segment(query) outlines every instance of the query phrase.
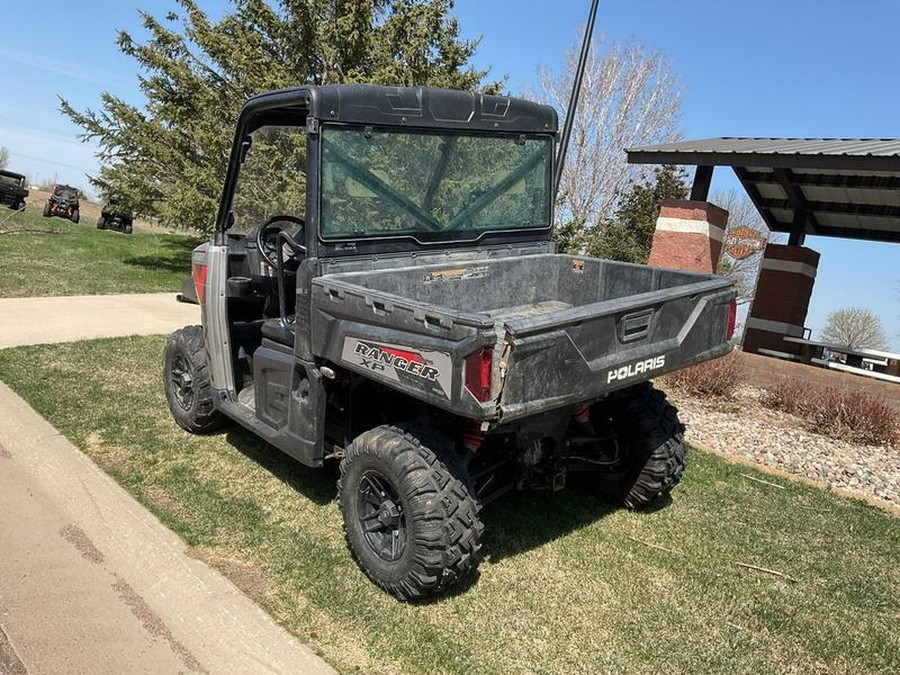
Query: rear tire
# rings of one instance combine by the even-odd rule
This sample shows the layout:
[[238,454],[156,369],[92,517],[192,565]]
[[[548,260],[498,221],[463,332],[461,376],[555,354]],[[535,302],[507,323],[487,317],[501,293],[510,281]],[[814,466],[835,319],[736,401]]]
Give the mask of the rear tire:
[[668,402],[664,393],[653,388],[650,383],[643,383],[613,394],[593,407],[591,413],[592,423],[608,423],[617,433],[624,461],[618,473],[598,483],[597,487],[603,499],[635,509],[647,506],[668,493],[680,480],[685,469],[686,449],[683,436],[685,428],[678,418],[677,409]]
[[166,344],[164,360],[164,380],[166,397],[169,408],[176,422],[187,431],[197,434],[209,433],[221,428],[224,418],[214,405],[204,338],[202,327],[194,325],[183,328],[170,335]]
[[105,226],[105,220],[103,216],[99,216],[97,223],[97,228],[103,230],[101,229],[106,229]]
[[132,234],[133,230],[133,225],[129,223],[124,226],[124,230],[123,230],[125,234]]
[[43,217],[50,217],[51,215],[51,208],[49,203],[44,206],[43,211],[42,213]]
[[341,463],[338,489],[346,541],[353,557],[363,572],[378,586],[401,600],[416,600],[442,592],[472,573],[477,566],[483,526],[478,516],[480,508],[472,496],[464,470],[457,466],[453,446],[447,439],[422,426],[411,424],[379,426],[358,436],[348,448]]

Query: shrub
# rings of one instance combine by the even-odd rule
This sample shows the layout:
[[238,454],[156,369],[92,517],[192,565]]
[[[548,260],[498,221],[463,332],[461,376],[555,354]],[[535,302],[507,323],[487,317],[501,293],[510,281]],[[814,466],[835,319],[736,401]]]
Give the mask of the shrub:
[[797,415],[805,421],[809,429],[820,434],[851,441],[871,444],[900,445],[900,412],[881,398],[859,391],[845,390],[795,379],[782,378],[771,385],[763,394],[761,402],[768,407]]
[[810,402],[813,386],[808,382],[787,377],[781,377],[765,389],[761,397],[762,404],[768,407],[785,412],[802,416],[807,408],[811,409]]
[[722,357],[671,373],[665,376],[666,385],[692,396],[706,397],[733,398],[737,388],[745,382],[746,376],[746,368],[740,352],[734,351]]

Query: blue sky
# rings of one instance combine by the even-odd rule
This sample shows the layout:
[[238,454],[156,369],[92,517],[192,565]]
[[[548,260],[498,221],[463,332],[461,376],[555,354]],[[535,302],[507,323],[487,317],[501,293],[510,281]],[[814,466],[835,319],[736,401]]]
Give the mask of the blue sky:
[[[596,33],[615,40],[635,38],[668,54],[684,88],[682,127],[686,139],[725,135],[899,137],[900,81],[897,28],[900,24],[900,1],[888,0],[829,2],[806,0],[678,0],[601,0]],[[0,144],[12,150],[11,166],[37,179],[66,181],[86,186],[85,174],[96,170],[91,148],[75,140],[77,129],[59,115],[56,94],[64,95],[77,109],[97,105],[100,91],[108,90],[130,100],[139,97],[133,63],[116,50],[115,32],[122,27],[140,35],[139,8],[159,16],[175,6],[174,0],[98,0],[87,2],[47,0],[37,13],[26,3],[8,2],[4,8],[4,36],[0,44]],[[467,37],[483,36],[475,64],[507,76],[512,92],[528,89],[538,66],[558,68],[565,50],[579,39],[589,0],[457,0],[456,14]],[[894,352],[900,349],[900,246],[810,237],[806,244],[823,254],[806,326],[821,330],[829,310],[847,306],[866,306],[882,318]],[[713,190],[737,184],[728,169],[717,169]],[[201,6],[216,14],[228,5],[225,0],[200,0]],[[66,21],[48,20],[59,9]]]

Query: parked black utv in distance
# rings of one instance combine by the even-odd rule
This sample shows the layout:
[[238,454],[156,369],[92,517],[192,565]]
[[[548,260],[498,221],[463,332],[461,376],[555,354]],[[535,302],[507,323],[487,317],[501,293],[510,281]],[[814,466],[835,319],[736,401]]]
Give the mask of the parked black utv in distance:
[[25,199],[30,192],[24,187],[25,183],[25,176],[11,171],[0,170],[0,204],[6,204],[10,209],[19,210],[24,208],[26,203]]
[[78,223],[80,218],[80,210],[79,193],[78,189],[67,185],[56,185],[48,201],[43,210],[43,217],[57,216],[69,219],[74,223]]
[[129,209],[125,207],[117,197],[110,197],[102,208],[100,217],[98,218],[97,225],[97,229],[108,229],[127,234],[131,234],[133,230],[133,212]]

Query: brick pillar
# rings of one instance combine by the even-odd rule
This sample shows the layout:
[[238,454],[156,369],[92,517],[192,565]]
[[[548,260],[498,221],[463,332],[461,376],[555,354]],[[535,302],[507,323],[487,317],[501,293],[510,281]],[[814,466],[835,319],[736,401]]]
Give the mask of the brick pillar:
[[819,261],[819,253],[806,247],[774,244],[769,243],[765,250],[752,306],[747,320],[743,343],[743,351],[755,353],[761,348],[800,355],[802,345],[784,341],[785,336],[802,337],[809,304]]
[[728,212],[708,202],[696,201],[664,200],[661,205],[648,264],[653,266],[708,273],[714,273],[717,265],[722,246],[723,237],[728,217]]
[[900,359],[889,359],[885,371],[886,374],[896,376],[900,376]]

